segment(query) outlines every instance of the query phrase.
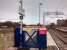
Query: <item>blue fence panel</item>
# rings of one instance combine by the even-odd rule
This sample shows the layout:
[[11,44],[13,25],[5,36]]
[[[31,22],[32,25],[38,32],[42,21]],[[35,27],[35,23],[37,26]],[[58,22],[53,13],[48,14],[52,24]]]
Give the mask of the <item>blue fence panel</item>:
[[[35,30],[32,35],[28,35],[30,34],[28,32],[24,30],[24,32],[23,30],[21,35],[20,32],[20,28],[16,28],[15,31],[15,36],[14,34],[15,40],[15,47],[21,48],[19,47],[24,48],[46,48],[47,46],[47,39],[46,34],[44,35],[39,34],[39,31],[36,32]],[[28,40],[26,42],[26,36],[25,38],[26,34],[29,36]],[[36,33],[37,33],[35,37],[34,35],[33,39],[32,36]]]

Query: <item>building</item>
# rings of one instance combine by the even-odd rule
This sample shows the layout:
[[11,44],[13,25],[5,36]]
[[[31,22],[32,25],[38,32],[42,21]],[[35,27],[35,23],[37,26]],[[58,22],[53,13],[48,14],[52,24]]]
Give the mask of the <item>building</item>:
[[67,27],[67,19],[63,20],[65,19],[60,20],[59,18],[57,21],[57,26]]

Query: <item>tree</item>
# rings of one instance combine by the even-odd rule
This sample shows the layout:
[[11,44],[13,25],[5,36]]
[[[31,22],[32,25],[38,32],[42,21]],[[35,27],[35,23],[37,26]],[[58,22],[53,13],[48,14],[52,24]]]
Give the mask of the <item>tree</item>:
[[50,26],[50,28],[55,28],[55,23],[51,23]]

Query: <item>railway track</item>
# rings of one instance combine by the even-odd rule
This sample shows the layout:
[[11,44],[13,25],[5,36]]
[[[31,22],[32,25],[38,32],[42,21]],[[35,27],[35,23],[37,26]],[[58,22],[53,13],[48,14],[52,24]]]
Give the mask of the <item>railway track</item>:
[[59,50],[67,50],[67,36],[66,32],[60,31],[56,29],[50,29],[49,31],[52,37],[56,43],[59,48]]

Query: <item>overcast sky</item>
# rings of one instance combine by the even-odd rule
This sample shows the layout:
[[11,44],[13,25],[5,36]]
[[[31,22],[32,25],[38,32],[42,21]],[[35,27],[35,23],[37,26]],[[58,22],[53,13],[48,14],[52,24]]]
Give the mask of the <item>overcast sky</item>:
[[[43,5],[41,7],[41,21],[40,21],[42,25],[42,19],[43,13],[49,11],[50,12],[54,12],[58,10],[59,11],[63,11],[65,15],[61,16],[62,17],[65,19],[67,18],[66,15],[67,17],[67,0],[24,0],[23,5],[25,11],[25,15],[24,20],[23,18],[24,23],[29,24],[35,24],[39,22],[38,20],[39,18],[38,19],[39,15],[39,6],[38,8],[40,1]],[[18,12],[19,8],[18,9],[19,5],[19,0],[0,0],[0,21],[19,21],[19,16],[18,14],[19,10]],[[48,15],[50,16],[46,15],[45,18],[45,24],[48,24],[53,22],[56,23],[56,20],[60,18],[54,18],[57,16],[53,15]],[[61,19],[62,19],[62,18],[61,17]]]

